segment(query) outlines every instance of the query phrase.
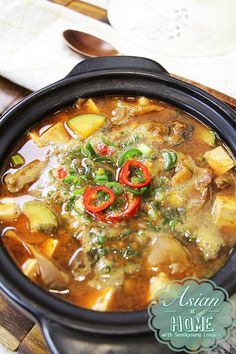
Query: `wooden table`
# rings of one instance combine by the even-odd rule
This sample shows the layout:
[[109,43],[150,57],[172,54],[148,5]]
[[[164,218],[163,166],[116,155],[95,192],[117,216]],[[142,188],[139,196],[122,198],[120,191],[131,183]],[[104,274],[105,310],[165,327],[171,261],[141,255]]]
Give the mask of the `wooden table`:
[[[19,353],[26,354],[44,354],[48,353],[45,343],[38,326],[22,314],[0,294],[0,342],[13,351],[18,350]],[[31,92],[15,84],[4,78],[0,77],[0,115],[6,110]],[[79,0],[52,0],[52,2],[66,6],[74,10],[99,20],[108,23],[106,10]],[[236,99],[233,98],[216,91],[208,88],[198,83],[193,83],[198,87],[202,88],[224,101],[232,107],[236,109]],[[186,81],[192,83],[191,80],[183,79]]]

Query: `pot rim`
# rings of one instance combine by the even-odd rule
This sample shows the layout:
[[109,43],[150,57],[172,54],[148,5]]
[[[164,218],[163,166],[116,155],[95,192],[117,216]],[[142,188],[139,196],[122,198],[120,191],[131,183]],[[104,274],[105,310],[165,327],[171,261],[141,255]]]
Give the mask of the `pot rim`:
[[[85,331],[104,333],[104,329],[107,334],[121,334],[145,332],[150,331],[147,324],[148,315],[146,310],[127,312],[100,312],[91,310],[76,306],[59,299],[31,282],[15,265],[10,257],[4,247],[0,247],[0,265],[1,269],[0,276],[0,288],[14,301],[28,312],[29,312],[41,322],[46,318],[63,324],[70,327],[78,328]],[[4,129],[6,122],[16,114],[18,110],[24,110],[27,106],[35,101],[42,99],[45,94],[52,93],[59,89],[62,90],[67,86],[79,81],[83,81],[94,80],[98,77],[109,78],[119,76],[120,79],[126,76],[140,76],[144,79],[146,78],[155,80],[186,91],[190,95],[194,95],[209,108],[212,108],[224,118],[224,123],[230,125],[235,131],[236,114],[232,109],[208,93],[192,85],[172,77],[167,74],[151,73],[144,70],[134,71],[123,69],[108,69],[95,72],[89,72],[78,76],[68,77],[31,94],[18,103],[4,114],[0,121],[0,129]],[[229,262],[234,258],[235,253],[234,251],[226,263],[217,274],[222,273]],[[96,96],[104,96],[100,94]],[[175,105],[178,106],[178,101]]]

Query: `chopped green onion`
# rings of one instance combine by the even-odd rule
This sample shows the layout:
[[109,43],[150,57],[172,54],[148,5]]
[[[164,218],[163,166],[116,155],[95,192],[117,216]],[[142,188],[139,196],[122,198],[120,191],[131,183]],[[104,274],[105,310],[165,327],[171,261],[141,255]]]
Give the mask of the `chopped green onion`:
[[141,177],[137,176],[132,176],[130,180],[132,184],[138,184],[143,182],[145,180]]
[[209,132],[209,136],[208,143],[209,145],[214,147],[216,143],[216,136],[214,132],[212,131]]
[[108,163],[114,165],[116,164],[110,159],[105,157],[96,157],[94,160],[94,161],[104,163]]
[[12,155],[10,158],[10,161],[13,168],[18,168],[24,165],[25,161],[23,157],[19,154],[14,154],[16,155]]
[[97,176],[101,175],[105,175],[106,173],[105,169],[103,168],[99,168],[99,169],[95,171],[95,175]]
[[131,257],[137,257],[141,255],[141,252],[137,250],[134,250],[131,246],[127,246],[127,248],[121,253],[123,253],[122,256],[127,259]]
[[103,245],[105,241],[105,236],[103,235],[99,235],[98,238],[98,244]]
[[99,185],[105,185],[106,183],[107,181],[108,183],[108,176],[104,174],[102,175],[98,175],[94,176],[94,182]]
[[107,249],[106,248],[102,248],[102,247],[98,249],[98,253],[99,255],[104,256],[108,254],[109,253]]
[[106,185],[106,187],[111,188],[116,195],[119,195],[123,193],[124,189],[122,185],[120,183],[116,182],[107,182]]
[[109,266],[107,266],[103,268],[103,272],[105,273],[109,273],[110,272],[112,268]]
[[75,156],[79,156],[81,153],[81,147],[77,148],[76,148],[70,151],[70,155]]
[[83,213],[84,211],[84,207],[83,200],[80,196],[77,200],[76,198],[73,208],[73,209],[79,213]]
[[161,152],[163,153],[162,154],[164,162],[164,166],[165,170],[169,171],[170,170],[173,168],[177,160],[177,155],[174,151],[170,150],[165,150]]
[[66,206],[67,211],[71,211],[74,206],[75,200],[76,200],[76,196],[74,194],[73,197],[72,195],[68,201],[67,205]]
[[158,187],[162,187],[169,182],[169,178],[165,176],[160,176],[158,180]]
[[150,208],[148,211],[148,215],[150,219],[155,220],[159,214],[158,215],[158,211],[153,208]]
[[197,157],[197,160],[201,162],[205,162],[206,160],[204,155],[201,155]]
[[214,147],[216,143],[216,136],[214,132],[208,129],[207,130],[203,132],[203,139],[206,144],[212,147]]
[[169,222],[169,226],[172,232],[174,232],[177,224],[177,220],[173,219],[175,220],[170,220]]
[[161,191],[157,191],[155,195],[155,199],[158,203],[159,202],[163,201],[164,197],[165,194]]

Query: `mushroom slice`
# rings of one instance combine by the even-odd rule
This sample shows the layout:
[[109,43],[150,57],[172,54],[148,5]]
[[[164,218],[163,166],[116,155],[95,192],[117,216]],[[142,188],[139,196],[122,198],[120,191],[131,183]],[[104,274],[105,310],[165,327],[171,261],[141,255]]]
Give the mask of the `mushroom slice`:
[[150,278],[150,285],[148,295],[148,301],[150,301],[154,299],[157,291],[165,288],[169,282],[170,280],[167,275],[163,272],[161,272],[156,276],[154,276]]
[[154,239],[151,244],[151,248],[150,253],[148,257],[148,265],[151,267],[158,267],[167,266],[171,268],[173,273],[183,273],[188,269],[189,265],[189,258],[186,249],[180,242],[173,238],[166,236],[161,236]]
[[36,181],[39,177],[42,171],[45,167],[47,163],[48,162],[44,161],[34,160],[20,169],[16,172],[12,174],[12,173],[7,174],[5,178],[5,182],[8,190],[9,192],[14,193],[19,191],[23,189],[25,186],[30,184]]
[[23,264],[21,267],[22,271],[24,274],[25,275],[31,279],[34,279],[35,276],[38,272],[38,263],[36,259],[34,258],[28,258]]
[[59,290],[59,291],[67,289],[67,286],[69,282],[69,276],[61,270],[58,267],[53,261],[45,256],[35,247],[31,245],[28,245],[29,248],[32,254],[35,258],[37,260],[41,276],[43,281],[45,285],[46,286],[52,290]]

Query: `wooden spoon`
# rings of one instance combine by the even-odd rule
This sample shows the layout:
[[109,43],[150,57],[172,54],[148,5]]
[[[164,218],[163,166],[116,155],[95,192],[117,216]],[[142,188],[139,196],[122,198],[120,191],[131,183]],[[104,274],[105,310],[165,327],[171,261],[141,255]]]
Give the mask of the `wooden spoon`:
[[87,57],[113,56],[117,55],[119,54],[117,50],[110,44],[103,40],[89,34],[80,31],[72,30],[68,29],[63,32],[63,36],[66,43],[71,49],[80,54]]

